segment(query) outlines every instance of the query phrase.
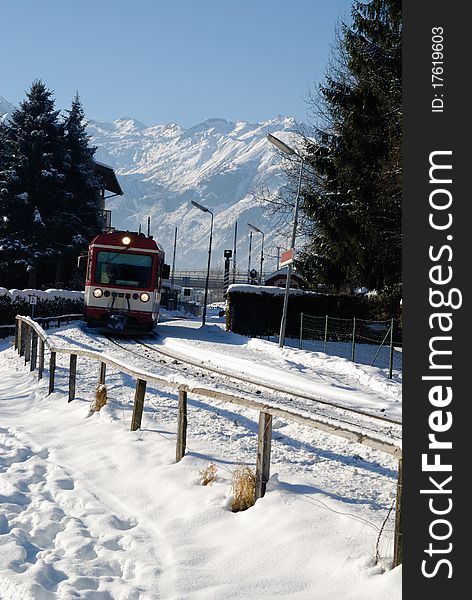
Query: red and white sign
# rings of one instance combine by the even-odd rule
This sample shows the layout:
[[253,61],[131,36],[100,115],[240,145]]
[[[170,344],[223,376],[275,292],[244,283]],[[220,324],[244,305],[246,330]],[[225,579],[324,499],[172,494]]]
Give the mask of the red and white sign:
[[292,248],[287,251],[283,253],[282,252],[281,259],[279,265],[281,267],[291,264],[294,260],[294,248]]

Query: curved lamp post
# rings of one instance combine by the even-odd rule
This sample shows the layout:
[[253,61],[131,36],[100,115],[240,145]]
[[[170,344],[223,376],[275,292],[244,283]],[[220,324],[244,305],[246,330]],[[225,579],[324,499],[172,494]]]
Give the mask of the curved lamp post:
[[[270,134],[267,134],[267,139],[280,150],[286,154],[296,156],[300,161],[300,168],[295,206],[291,242],[291,249],[295,250],[295,244],[299,205],[299,199],[300,195],[303,166],[304,162],[302,157],[294,150],[276,137]],[[279,347],[284,347],[285,339],[285,334],[287,318],[288,304],[292,270],[292,263],[288,263],[287,267],[286,286],[284,298],[283,310],[280,329],[279,342]]]
[[254,232],[250,231],[249,239],[249,243],[248,262],[247,281],[248,285],[249,284],[251,280],[250,276],[251,266],[251,262],[252,242],[252,237],[253,233]]
[[208,261],[206,279],[204,299],[204,303],[202,319],[202,326],[206,324],[207,304],[209,281],[210,268],[211,256],[212,242],[213,222],[214,216],[212,212],[206,207],[192,200],[191,204],[203,212],[209,213],[211,216],[211,222],[209,244],[208,257]]
[[263,253],[264,245],[264,234],[260,229],[253,225],[247,222],[247,226],[252,230],[261,234],[262,235],[261,248],[260,270],[259,275],[259,284],[262,285],[262,277],[263,263],[264,257]]

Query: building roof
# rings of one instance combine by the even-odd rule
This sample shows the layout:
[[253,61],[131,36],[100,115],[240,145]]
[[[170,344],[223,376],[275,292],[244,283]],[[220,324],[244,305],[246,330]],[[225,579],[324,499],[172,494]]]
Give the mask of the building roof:
[[96,174],[99,175],[104,185],[104,189],[111,192],[115,195],[123,195],[123,191],[119,183],[113,168],[97,161],[94,161]]
[[[228,288],[228,294],[237,292],[261,295],[262,294],[269,294],[281,296],[285,294],[285,288],[265,285],[259,286],[260,285],[242,284],[231,284]],[[313,296],[320,295],[316,292],[308,291],[296,288],[290,288],[289,292],[290,296],[305,295],[311,295]]]
[[[277,277],[282,277],[286,278],[287,274],[287,268],[283,268],[269,274],[264,278],[266,282],[270,280],[274,279]],[[292,271],[291,276],[291,278],[295,278],[302,282],[306,284],[306,280],[300,275],[296,272]]]

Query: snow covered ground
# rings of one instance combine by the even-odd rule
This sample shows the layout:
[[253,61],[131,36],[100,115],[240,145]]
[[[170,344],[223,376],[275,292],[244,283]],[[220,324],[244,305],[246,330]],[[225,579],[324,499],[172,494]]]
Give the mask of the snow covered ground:
[[[129,432],[134,388],[132,377],[111,371],[107,375],[109,402],[99,413],[88,416],[96,380],[96,364],[79,357],[77,399],[67,404],[66,358],[59,355],[56,392],[47,397],[47,380],[39,382],[13,351],[10,340],[0,341],[0,599],[174,600],[195,599],[254,599],[291,598],[303,600],[394,600],[401,598],[401,568],[387,570],[393,547],[393,514],[385,523],[377,550],[383,560],[375,564],[377,540],[395,495],[397,461],[379,452],[275,418],[270,479],[266,495],[245,513],[230,512],[232,472],[239,463],[255,467],[257,414],[250,410],[189,396],[188,454],[175,465],[176,397],[170,390],[148,388],[142,431]],[[311,378],[317,390],[343,391],[345,403],[352,392],[361,403],[386,407],[397,415],[401,404],[400,383],[387,380],[381,370],[349,364],[345,361],[292,349],[279,350],[274,344],[225,333],[217,322],[200,330],[195,322],[170,320],[158,326],[159,337],[152,342],[209,362],[222,359],[236,370],[252,368],[267,377],[275,376],[276,367],[283,368],[289,383],[305,388]],[[110,351],[106,343],[71,324],[55,332],[54,339]],[[200,485],[200,472],[211,463],[217,467],[217,479],[210,487]]]
[[153,343],[171,351],[176,356],[196,359],[206,365],[219,367],[238,376],[243,375],[262,384],[279,385],[304,394],[309,394],[353,408],[401,421],[401,373],[396,371],[392,380],[387,379],[387,371],[379,368],[354,363],[347,359],[316,352],[301,350],[288,345],[281,350],[276,343],[256,338],[248,338],[224,330],[224,317],[219,318],[215,315],[210,317],[205,328],[201,328],[199,320],[164,320],[157,327],[158,338]]

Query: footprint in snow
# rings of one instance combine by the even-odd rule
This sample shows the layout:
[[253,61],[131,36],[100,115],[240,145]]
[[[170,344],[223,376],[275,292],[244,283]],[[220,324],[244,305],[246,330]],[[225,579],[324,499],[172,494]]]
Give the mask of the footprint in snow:
[[24,434],[2,427],[0,431],[0,444],[4,451],[0,456],[0,570],[2,574],[2,590],[8,586],[15,591],[14,597],[38,600],[80,598],[87,600],[113,600],[117,597],[136,599],[141,597],[138,591],[146,588],[146,573],[153,572],[159,563],[153,543],[145,529],[132,519],[114,513],[98,497],[76,482],[65,469],[49,460],[49,451],[28,440]]

